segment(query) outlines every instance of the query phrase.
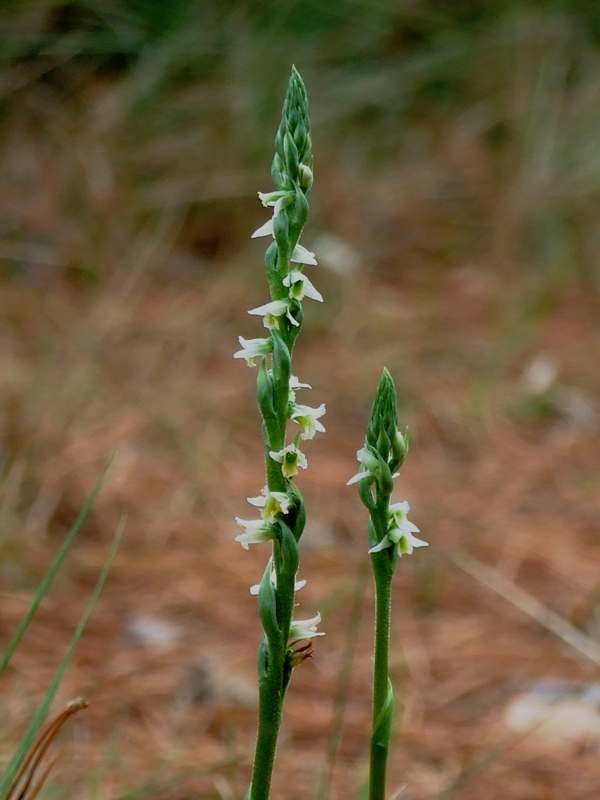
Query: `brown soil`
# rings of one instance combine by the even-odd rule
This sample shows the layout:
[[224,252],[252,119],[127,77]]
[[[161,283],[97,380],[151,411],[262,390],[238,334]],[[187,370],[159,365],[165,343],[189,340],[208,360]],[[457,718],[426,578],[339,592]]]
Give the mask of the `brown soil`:
[[[275,800],[315,797],[323,779],[333,720],[343,707],[343,721],[330,798],[352,798],[365,777],[370,720],[372,590],[364,578],[366,513],[346,480],[356,471],[355,451],[361,446],[371,398],[383,364],[398,381],[402,423],[411,426],[411,452],[396,486],[396,500],[409,499],[412,517],[431,546],[401,560],[395,577],[391,672],[397,695],[396,737],[389,777],[390,792],[405,784],[400,799],[597,798],[599,742],[578,740],[551,747],[537,736],[511,733],[502,721],[505,705],[534,679],[598,680],[598,665],[454,563],[456,554],[466,550],[565,619],[592,633],[600,562],[599,427],[591,410],[600,395],[600,298],[587,288],[539,290],[527,279],[469,265],[443,272],[344,278],[321,272],[313,278],[327,299],[323,307],[306,302],[306,324],[295,354],[294,373],[314,386],[305,403],[327,402],[326,433],[304,447],[311,468],[297,480],[310,514],[299,574],[309,582],[299,595],[301,618],[322,611],[325,637],[315,640],[315,656],[296,670],[288,698],[274,783]],[[118,448],[117,460],[89,519],[4,676],[1,706],[7,724],[1,755],[6,758],[45,689],[85,605],[122,512],[128,513],[126,531],[108,582],[58,695],[56,706],[81,693],[91,702],[62,736],[63,753],[48,791],[77,798],[142,798],[243,797],[250,767],[255,724],[254,656],[261,631],[249,586],[258,581],[269,553],[263,544],[244,551],[235,541],[234,516],[253,516],[245,500],[263,486],[258,416],[253,398],[255,373],[231,358],[238,334],[260,336],[260,322],[244,312],[265,299],[260,269],[223,264],[192,282],[139,282],[128,290],[124,280],[88,294],[56,283],[49,290],[31,281],[5,281],[2,293],[6,471],[2,491],[4,542],[1,634],[5,642],[26,608],[32,592],[109,457]],[[522,382],[522,369],[538,354],[551,356],[560,371],[553,395],[541,404]],[[173,624],[174,641],[162,647],[145,644],[133,634],[140,619]],[[350,685],[343,683],[357,634]],[[577,412],[575,397],[586,402],[589,413]]]

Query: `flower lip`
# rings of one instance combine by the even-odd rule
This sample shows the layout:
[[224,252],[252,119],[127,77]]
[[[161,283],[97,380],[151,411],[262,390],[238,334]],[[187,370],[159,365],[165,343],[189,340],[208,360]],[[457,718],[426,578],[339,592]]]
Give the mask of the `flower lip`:
[[266,485],[261,491],[260,495],[256,497],[247,498],[247,502],[254,506],[262,509],[261,514],[263,520],[272,523],[278,513],[288,514],[293,501],[289,494],[282,492],[270,492]]
[[306,469],[308,465],[306,457],[300,450],[296,444],[293,443],[276,452],[272,451],[269,454],[272,459],[282,465],[282,472],[285,477],[289,478],[298,474],[298,467]]
[[292,403],[292,407],[290,415],[290,419],[299,424],[304,428],[300,438],[304,440],[309,440],[314,438],[316,432],[325,432],[325,427],[317,420],[326,413],[325,404],[321,404],[318,408],[313,408],[308,406]]
[[273,236],[273,219],[271,218],[251,234],[252,239],[261,237],[266,236]]

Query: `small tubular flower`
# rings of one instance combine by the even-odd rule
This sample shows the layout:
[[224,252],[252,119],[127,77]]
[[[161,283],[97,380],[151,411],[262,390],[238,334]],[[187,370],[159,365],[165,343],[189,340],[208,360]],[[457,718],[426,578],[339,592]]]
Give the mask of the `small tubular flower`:
[[317,626],[321,621],[321,616],[319,613],[314,617],[307,620],[303,620],[293,621],[290,627],[289,642],[293,642],[305,639],[311,639],[317,636],[322,636],[326,633],[317,631]]
[[294,263],[297,263],[305,265],[317,265],[315,254],[310,251],[299,244],[297,244],[293,252],[290,260]]
[[284,208],[292,203],[294,199],[293,193],[285,190],[277,190],[270,192],[263,193],[261,192],[257,192],[259,199],[264,207],[274,207],[273,216],[275,216]]
[[255,308],[248,311],[248,314],[253,315],[263,316],[263,325],[270,330],[274,329],[279,329],[279,323],[278,318],[285,314],[292,325],[298,327],[299,323],[295,319],[290,312],[289,307],[289,302],[284,300],[276,300]]
[[295,391],[299,389],[304,388],[312,389],[312,386],[308,384],[302,383],[299,380],[296,376],[292,375],[289,382],[289,403],[295,403],[296,399]]
[[289,288],[290,297],[300,301],[306,297],[323,303],[323,297],[301,270],[294,269],[290,271],[287,276],[283,279],[283,285]]
[[244,520],[236,517],[235,521],[239,526],[243,528],[245,532],[237,537],[235,537],[235,541],[239,542],[244,549],[248,550],[250,544],[271,541],[274,537],[270,524],[263,520]]
[[264,236],[273,236],[273,219],[271,218],[265,223],[252,233],[251,238],[258,238]]
[[239,335],[238,340],[243,349],[235,352],[233,358],[242,358],[246,360],[247,364],[251,367],[255,366],[254,359],[258,357],[262,357],[271,354],[273,350],[272,340],[264,338],[246,339]]
[[308,406],[292,403],[291,408],[290,419],[302,426],[303,431],[299,437],[303,440],[310,440],[314,438],[316,432],[325,432],[324,426],[318,421],[326,412],[325,403],[321,404],[318,408],[313,408]]
[[278,513],[287,514],[292,504],[292,499],[289,494],[282,492],[270,492],[267,486],[265,486],[258,497],[247,498],[247,502],[254,506],[262,509],[261,516],[266,522],[272,523]]
[[408,501],[403,501],[389,506],[389,527],[388,532],[384,538],[374,547],[369,550],[369,553],[378,552],[386,548],[394,545],[398,547],[398,553],[400,557],[405,554],[412,554],[414,548],[428,546],[428,543],[416,537],[412,534],[420,532],[418,527],[408,520],[407,515],[410,509]]
[[275,191],[266,193],[258,192],[259,199],[264,207],[273,207],[273,217],[256,230],[251,236],[251,238],[257,238],[269,235],[273,236],[273,220],[285,207],[293,202],[293,193],[286,191]]
[[308,465],[306,457],[300,450],[295,442],[277,452],[271,451],[269,454],[272,459],[282,465],[282,473],[287,478],[291,478],[298,474],[298,468],[306,469]]
[[[367,447],[362,447],[357,453],[357,460],[360,462],[362,469],[348,480],[346,485],[352,485],[365,478],[376,477],[377,473],[380,468],[380,459]],[[399,476],[399,473],[395,473],[390,477],[395,478]]]

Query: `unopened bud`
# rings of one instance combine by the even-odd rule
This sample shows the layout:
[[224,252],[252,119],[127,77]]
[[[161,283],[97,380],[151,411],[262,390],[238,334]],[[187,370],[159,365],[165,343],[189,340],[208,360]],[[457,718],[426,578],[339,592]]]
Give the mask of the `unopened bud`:
[[313,173],[311,169],[305,164],[299,164],[298,179],[300,187],[306,191],[310,190],[312,186],[313,182]]

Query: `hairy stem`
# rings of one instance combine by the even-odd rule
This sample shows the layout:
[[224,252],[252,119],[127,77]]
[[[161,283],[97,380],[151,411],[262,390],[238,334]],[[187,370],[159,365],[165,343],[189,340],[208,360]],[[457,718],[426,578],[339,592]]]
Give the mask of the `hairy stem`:
[[259,681],[259,710],[258,727],[254,763],[250,791],[250,800],[268,800],[269,796],[276,750],[281,719],[284,696],[283,686],[284,670],[284,654],[270,652],[268,656],[269,661],[266,676]]
[[375,565],[375,561],[381,561],[377,556],[383,556],[387,559],[387,552],[373,554],[376,598],[375,605],[375,640],[374,651],[372,736],[370,758],[369,800],[384,800],[385,794],[387,760],[389,747],[389,742],[383,742],[375,735],[386,701],[388,690],[388,668],[391,613],[391,575],[387,576],[383,570],[378,570]]

